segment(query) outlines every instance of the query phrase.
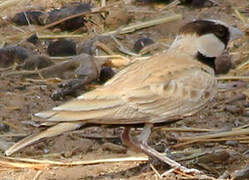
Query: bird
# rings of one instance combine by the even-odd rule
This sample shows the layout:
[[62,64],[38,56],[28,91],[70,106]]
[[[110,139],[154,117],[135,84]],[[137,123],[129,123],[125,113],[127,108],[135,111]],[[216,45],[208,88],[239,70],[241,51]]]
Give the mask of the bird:
[[[42,139],[58,135],[68,131],[74,130],[88,124],[96,124],[119,125],[124,127],[121,137],[123,144],[134,149],[168,164],[173,168],[177,168],[187,173],[189,169],[181,165],[177,162],[158,152],[148,145],[147,141],[150,135],[153,125],[159,123],[168,122],[190,116],[202,109],[213,99],[216,93],[217,83],[215,76],[214,63],[215,58],[219,57],[226,49],[229,42],[242,36],[243,32],[236,28],[220,20],[206,19],[200,19],[189,22],[181,27],[178,34],[173,42],[168,49],[157,54],[145,60],[137,60],[122,69],[103,85],[91,91],[85,93],[72,100],[47,111],[36,113],[35,116],[39,117],[42,125],[50,126],[48,129],[42,132],[28,136],[13,145],[5,151],[5,155],[9,156],[15,152]],[[137,124],[142,124],[144,127],[140,135],[136,137],[130,137],[130,129]]]

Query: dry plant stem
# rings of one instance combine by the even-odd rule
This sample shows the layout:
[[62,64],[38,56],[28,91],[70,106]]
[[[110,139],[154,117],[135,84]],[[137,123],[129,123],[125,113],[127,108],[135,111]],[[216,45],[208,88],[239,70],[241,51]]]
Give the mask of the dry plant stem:
[[[101,0],[101,6],[102,8],[106,6],[106,0]],[[101,13],[101,14],[105,19],[105,13]]]
[[[174,21],[182,19],[182,15],[178,14],[175,15],[169,16],[168,16],[155,19],[144,22],[142,22],[132,25],[130,25],[121,29],[119,33],[120,34],[124,34],[133,32],[137,30],[153,26],[157,25]],[[102,34],[103,35],[105,36],[114,34],[118,31],[116,30],[114,31],[113,31]]]
[[[239,54],[244,55],[248,55],[249,53],[249,51],[242,51],[244,52],[238,51],[239,52],[235,51],[237,52],[232,52],[228,53],[231,55],[235,55]],[[247,60],[247,62],[248,62],[248,61]],[[237,67],[238,67],[238,66],[237,65]]]
[[217,131],[217,129],[211,129],[195,128],[173,128],[161,127],[157,127],[153,129],[156,129],[154,130],[159,129],[165,131],[181,132],[208,132]]
[[32,168],[37,166],[39,167],[58,166],[70,166],[85,165],[89,165],[105,163],[122,162],[142,161],[148,161],[148,157],[131,157],[117,158],[105,159],[78,161],[69,162],[65,162],[46,160],[42,160],[26,158],[22,158],[6,157],[2,157],[0,160],[0,165],[3,164],[7,164],[13,167],[22,168],[30,167]]
[[179,0],[175,0],[163,8],[159,10],[161,12],[165,10],[168,10],[174,8],[179,4],[180,4],[180,1]]
[[[192,140],[194,141],[189,141],[182,143],[181,143],[176,144],[170,147],[175,148],[176,148],[184,146],[198,142],[200,142],[200,140]],[[208,140],[208,142],[209,142],[209,141]]]
[[6,42],[4,41],[0,44],[0,48],[3,48],[5,46]]
[[106,0],[101,0],[101,7],[105,7],[106,5]]
[[[172,146],[170,147],[175,148],[177,148],[191,144],[195,143],[199,142],[197,143],[204,142],[213,142],[228,141],[239,141],[239,143],[248,142],[249,142],[249,141],[247,141],[245,140],[249,140],[249,137],[239,137],[237,138],[229,138],[213,139],[202,139],[187,141],[183,143],[179,143]],[[245,141],[243,141],[244,139]]]
[[14,25],[12,25],[12,28],[19,31],[23,33],[25,33],[25,31],[21,29],[21,28]]
[[12,70],[13,68],[11,65],[10,67],[4,68],[0,68],[0,72],[4,72]]
[[248,22],[244,19],[246,18],[237,10],[239,9],[234,8],[235,15],[239,18],[237,19],[241,19],[240,20],[244,25]]
[[184,137],[178,139],[181,141],[196,140],[206,139],[213,138],[218,138],[230,136],[246,135],[248,135],[249,133],[249,128],[245,129],[233,130],[232,131],[226,132],[222,132],[214,134],[210,134],[201,136],[193,137]]
[[24,137],[28,135],[29,134],[2,134],[1,136],[0,134],[0,138],[3,137]]
[[112,35],[110,35],[111,37],[118,46],[119,51],[125,54],[132,56],[138,56],[138,55],[132,52],[123,46],[121,42],[116,39],[118,38],[116,38]]
[[54,61],[59,60],[57,61],[61,60],[59,61],[64,60],[62,61],[71,59],[75,56],[60,56],[62,57],[58,56],[59,57],[55,56],[50,56],[51,61],[52,60],[56,60]]
[[104,56],[95,56],[93,57],[97,59],[101,59],[110,58],[115,59],[119,58],[124,60],[128,62],[130,61],[130,59],[125,57],[126,56],[118,55],[106,55]]
[[58,78],[53,78],[39,79],[26,78],[25,80],[33,83],[43,83],[50,84],[59,83],[63,81],[62,79]]
[[37,37],[40,39],[52,39],[67,38],[82,38],[86,36],[85,34],[64,34],[58,35],[50,34],[52,35],[46,34],[42,34],[36,33]]
[[7,76],[22,75],[28,75],[37,74],[39,73],[35,70],[27,71],[29,70],[22,70],[20,71],[15,71],[1,74],[3,75],[1,76]]
[[158,177],[161,178],[161,176],[154,166],[152,165],[154,164],[150,164],[150,166],[151,168]]
[[38,180],[41,175],[43,172],[44,171],[39,170],[36,174],[32,180]]
[[110,55],[114,55],[115,53],[103,43],[99,42],[97,42],[96,41],[95,46],[101,49],[105,52]]
[[215,79],[219,80],[244,80],[249,81],[249,76],[220,76]]
[[208,152],[197,152],[199,153],[194,153],[190,155],[182,157],[183,158],[178,158],[175,160],[180,161],[187,161],[198,158],[198,157],[202,156]]
[[50,165],[43,163],[45,164],[36,164],[32,163],[16,162],[11,162],[4,160],[0,160],[0,166],[2,166],[12,168],[22,168],[37,169],[44,169],[48,167]]
[[[237,66],[235,70],[237,71],[241,71],[242,72],[248,69],[249,67],[249,61],[247,61],[243,63],[238,66]],[[249,53],[249,52],[248,51],[248,53]]]
[[249,127],[249,124],[245,124],[245,125],[240,126],[236,128],[233,128],[233,130],[237,130],[244,129]]

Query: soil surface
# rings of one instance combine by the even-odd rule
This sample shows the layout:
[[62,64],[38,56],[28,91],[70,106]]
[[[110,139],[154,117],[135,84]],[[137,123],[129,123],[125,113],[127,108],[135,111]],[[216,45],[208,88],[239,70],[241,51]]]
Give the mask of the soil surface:
[[[163,50],[173,41],[179,27],[186,22],[194,19],[203,18],[218,19],[238,27],[246,32],[249,24],[249,0],[216,0],[216,4],[209,3],[201,7],[182,4],[166,8],[169,3],[144,3],[139,2],[123,4],[119,0],[111,0],[107,1],[109,16],[104,20],[100,13],[87,15],[85,26],[73,31],[65,31],[57,28],[41,30],[42,25],[18,26],[9,20],[17,13],[26,10],[41,10],[46,11],[66,5],[70,1],[53,1],[47,0],[39,1],[35,0],[29,3],[22,1],[15,6],[11,6],[0,11],[0,45],[9,45],[18,44],[29,49],[37,54],[47,54],[46,49],[51,38],[47,39],[40,39],[36,45],[26,42],[26,38],[30,36],[31,32],[36,31],[40,34],[47,34],[54,35],[67,34],[70,40],[70,35],[80,34],[84,36],[73,39],[78,45],[99,34],[127,26],[128,23],[136,23],[167,15],[182,14],[183,19],[146,28],[122,35],[118,35],[118,39],[124,47],[132,51],[135,41],[142,37],[148,37],[160,45],[153,51],[149,55]],[[110,163],[106,162],[89,165],[60,166],[47,163],[42,167],[33,162],[34,166],[23,166],[31,163],[22,163],[18,160],[11,160],[11,162],[20,162],[19,166],[9,164],[10,160],[4,159],[4,150],[25,136],[42,131],[43,127],[35,127],[36,123],[33,114],[41,111],[48,110],[75,97],[67,96],[60,100],[52,100],[51,95],[57,87],[57,83],[39,78],[17,76],[5,76],[1,74],[18,70],[15,63],[10,67],[1,69],[0,79],[0,180],[12,180],[37,179],[41,180],[116,179],[160,179],[156,172],[150,168],[152,164],[159,173],[169,170],[169,167],[153,161],[131,161],[125,162],[119,161]],[[207,176],[217,178],[223,175],[231,179],[235,171],[243,169],[249,165],[249,156],[248,147],[249,139],[248,135],[227,136],[222,139],[218,138],[206,139],[206,141],[198,141],[187,144],[182,144],[181,137],[195,137],[208,134],[214,134],[222,132],[231,132],[236,128],[244,127],[248,131],[249,114],[248,103],[249,90],[246,82],[226,80],[220,82],[225,89],[221,88],[214,99],[198,113],[175,123],[162,125],[153,129],[149,144],[160,152],[170,152],[170,156],[185,166],[203,171]],[[98,126],[84,128],[58,136],[45,139],[38,143],[27,147],[12,155],[11,157],[65,162],[132,157],[147,157],[143,154],[134,152],[123,146],[119,137],[123,127],[111,127]],[[233,69],[227,74],[231,76],[247,76],[249,72],[248,66],[238,70],[239,66],[247,61],[249,57],[249,44],[248,36],[233,42],[230,46],[230,54],[232,58]],[[198,176],[184,174],[175,172],[168,175],[165,179],[198,179]],[[131,57],[118,51],[117,44],[112,42],[105,44],[116,54]],[[185,132],[184,128],[198,128],[202,130]],[[99,1],[92,1],[93,7],[100,7]],[[141,128],[134,128],[133,134],[141,133]],[[99,84],[99,81],[93,81],[93,85]],[[121,3],[114,6],[110,6],[115,3]],[[82,93],[91,88],[85,88]],[[181,128],[176,131],[172,128]],[[53,62],[58,63],[58,59]]]

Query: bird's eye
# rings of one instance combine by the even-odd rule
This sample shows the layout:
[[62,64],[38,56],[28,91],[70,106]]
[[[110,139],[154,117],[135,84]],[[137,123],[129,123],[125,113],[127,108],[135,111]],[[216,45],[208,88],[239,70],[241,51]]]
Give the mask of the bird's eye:
[[215,34],[219,37],[224,37],[226,34],[226,29],[223,27],[218,27]]

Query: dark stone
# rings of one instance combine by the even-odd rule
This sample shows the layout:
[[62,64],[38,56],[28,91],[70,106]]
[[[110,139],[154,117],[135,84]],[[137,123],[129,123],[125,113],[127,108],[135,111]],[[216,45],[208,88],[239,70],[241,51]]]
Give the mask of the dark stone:
[[27,37],[27,41],[35,45],[37,44],[39,39],[38,38],[36,34],[31,35],[28,39]]
[[[13,22],[18,25],[27,25],[29,24],[27,20],[27,19],[28,17],[28,19],[30,23],[30,24],[43,25],[41,21],[40,22],[40,17],[44,15],[44,13],[40,11],[27,11],[25,12],[21,12],[16,14],[12,19]],[[25,15],[26,12],[26,16]],[[27,18],[25,17],[27,16]]]
[[74,41],[65,39],[59,39],[61,40],[53,41],[52,41],[49,43],[47,51],[50,56],[69,56],[76,55],[76,45]]
[[112,68],[107,66],[103,66],[100,72],[100,78],[99,76],[100,81],[104,83],[114,76],[115,74],[115,73],[112,69]]
[[153,44],[155,42],[151,39],[146,37],[141,37],[143,38],[139,38],[135,43],[133,49],[135,50],[133,51],[139,52],[146,46]]
[[[48,18],[45,21],[46,24],[50,24],[57,21],[70,16],[81,13],[85,12],[90,11],[91,7],[91,4],[89,3],[72,3],[74,4],[69,4],[69,5],[60,9],[56,9],[49,12]],[[85,21],[83,16],[78,16],[80,17],[77,17],[64,21],[61,23],[55,26],[63,30],[75,30],[79,28],[84,26]]]
[[0,49],[0,67],[8,67],[12,65],[16,62],[16,63],[21,64],[32,54],[31,51],[23,47],[19,46],[7,46]]
[[29,70],[40,69],[50,66],[54,64],[50,59],[49,57],[40,55],[36,55],[29,57],[25,62],[23,66],[24,69]]

